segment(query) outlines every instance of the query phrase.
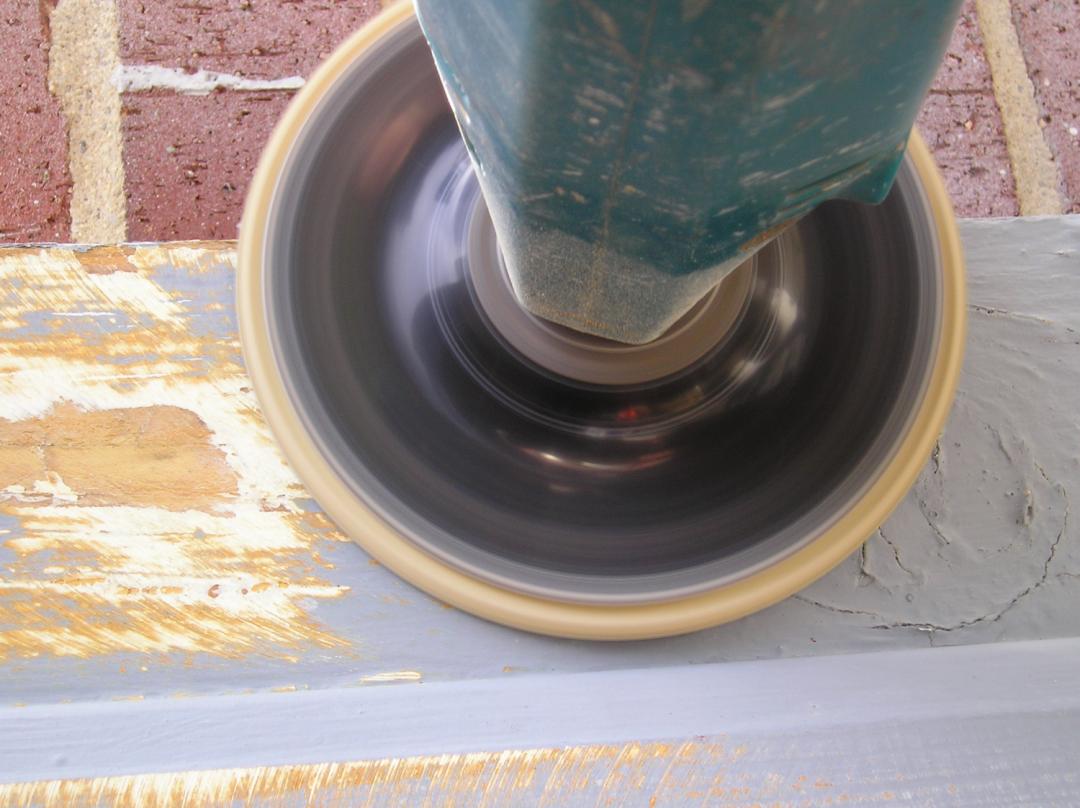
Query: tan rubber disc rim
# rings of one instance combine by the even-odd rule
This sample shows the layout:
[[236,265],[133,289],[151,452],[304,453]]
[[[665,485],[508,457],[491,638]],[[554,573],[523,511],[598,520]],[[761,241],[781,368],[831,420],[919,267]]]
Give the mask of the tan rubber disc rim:
[[616,640],[642,639],[686,633],[727,622],[767,607],[795,593],[836,566],[878,528],[904,496],[924,466],[943,427],[953,398],[961,363],[965,329],[965,295],[963,257],[951,205],[927,147],[915,131],[907,146],[934,217],[942,263],[942,322],[936,356],[924,399],[892,459],[866,493],[819,538],[762,571],[717,589],[678,600],[630,606],[590,605],[547,600],[503,589],[467,575],[421,551],[366,506],[334,472],[305,429],[288,396],[273,355],[263,301],[262,252],[272,193],[289,151],[307,118],[345,70],[389,31],[413,16],[411,3],[402,3],[383,12],[351,37],[318,69],[289,107],[264,150],[246,201],[239,243],[238,307],[243,353],[264,414],[287,459],[318,502],[341,529],[380,562],[411,583],[443,601],[484,618],[526,630],[563,637]]

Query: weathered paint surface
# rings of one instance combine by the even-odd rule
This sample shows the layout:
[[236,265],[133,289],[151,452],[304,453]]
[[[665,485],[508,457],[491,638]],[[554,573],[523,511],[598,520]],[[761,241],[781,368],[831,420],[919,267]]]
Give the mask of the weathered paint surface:
[[315,540],[344,540],[305,500],[306,494],[280,458],[260,417],[240,361],[231,302],[232,251],[225,246],[173,246],[165,248],[17,249],[0,253],[0,319],[0,516],[4,554],[0,571],[0,661],[44,656],[88,658],[121,651],[149,653],[293,656],[302,648],[348,649],[353,643],[311,620],[299,602],[342,597],[348,588],[326,580]]
[[[537,805],[647,804],[654,795],[659,802],[749,805],[875,803],[887,798],[916,805],[1072,805],[1078,784],[1080,638],[707,665],[681,665],[645,670],[545,674],[391,687],[325,688],[302,693],[211,696],[197,699],[0,708],[0,782],[89,781],[45,786],[13,786],[0,794],[107,792],[129,783],[148,799],[155,783],[183,789],[192,804],[212,801],[211,794],[248,788],[254,800],[267,789],[266,803],[347,804],[456,804]],[[349,766],[321,766],[328,762],[354,762]]]
[[627,743],[391,759],[368,762],[226,770],[45,782],[0,786],[0,803],[30,806],[186,806],[246,804],[292,806],[452,805],[499,806],[527,803],[538,806],[593,805],[599,806],[708,804],[713,805],[807,805],[880,804],[892,802],[904,787],[903,781],[883,782],[866,792],[866,783],[838,783],[805,774],[780,772],[754,777],[732,770],[748,748],[705,739],[671,743]]
[[[152,726],[168,703],[196,713],[209,698],[234,693],[238,710],[255,698],[283,704],[324,692],[413,695],[435,685],[593,671],[1075,636],[1080,605],[1080,554],[1071,502],[1080,481],[1075,413],[1080,410],[1080,266],[1080,217],[963,223],[972,286],[969,352],[955,411],[934,457],[913,492],[865,549],[805,592],[746,620],[691,636],[647,643],[600,645],[533,637],[479,621],[419,594],[371,561],[329,524],[281,458],[261,417],[240,357],[233,306],[234,255],[230,244],[181,244],[89,249],[23,248],[0,251],[0,706],[12,716],[45,709],[54,723],[72,700],[80,710],[131,707]],[[453,783],[476,782],[497,796],[505,778],[539,765],[529,794],[543,794],[560,764],[604,780],[629,745],[506,753],[291,768],[108,778],[7,787],[3,802],[196,804],[252,795],[279,804],[299,803],[314,793],[288,784],[317,782],[344,805],[419,793],[386,772],[422,770],[434,803],[469,800]],[[836,779],[817,803],[883,799],[884,784]],[[768,793],[763,778],[712,802],[813,802],[808,797]],[[759,753],[754,777],[807,748],[788,740]],[[918,795],[949,800],[947,772],[941,768]],[[641,744],[640,766],[659,766],[672,746]],[[783,787],[826,769],[778,770]],[[377,738],[383,730],[353,721],[350,731]],[[25,747],[27,732],[7,738],[9,750]],[[579,800],[595,804],[601,791],[585,790]],[[945,738],[947,723],[923,734]],[[58,760],[45,777],[65,776]],[[1054,781],[1064,795],[1077,784]],[[685,787],[708,794],[709,783]],[[921,757],[906,768],[926,769]]]
[[[620,645],[578,643],[521,635],[447,608],[399,581],[334,530],[280,457],[242,368],[233,305],[234,257],[231,244],[171,244],[89,249],[9,249],[0,258],[0,704],[147,697],[379,684],[386,673],[412,671],[425,682],[575,671],[849,652],[1075,635],[1080,596],[1080,555],[1069,498],[1080,486],[1080,439],[1074,427],[1080,400],[1078,349],[1080,218],[962,222],[969,263],[972,305],[968,354],[956,407],[938,451],[909,498],[864,549],[804,593],[734,624],[682,638]],[[1041,416],[1027,417],[1035,401]]]

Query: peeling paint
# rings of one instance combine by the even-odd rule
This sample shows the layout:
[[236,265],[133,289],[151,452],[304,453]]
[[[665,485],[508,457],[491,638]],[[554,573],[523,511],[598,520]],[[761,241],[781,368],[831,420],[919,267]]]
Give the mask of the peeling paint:
[[[235,482],[235,493],[187,511],[86,503],[87,492],[66,476],[3,481],[24,486],[0,505],[0,632],[18,630],[18,651],[5,634],[4,701],[36,703],[137,693],[217,692],[225,675],[256,691],[290,682],[353,683],[384,671],[417,670],[430,682],[486,676],[512,678],[503,668],[526,672],[606,670],[683,660],[699,663],[1073,636],[1080,597],[1080,543],[1071,504],[1077,492],[1080,446],[1074,415],[1080,408],[1080,299],[1074,279],[1080,238],[1080,218],[961,221],[971,272],[971,331],[958,406],[917,487],[865,547],[800,596],[741,621],[693,636],[646,644],[599,646],[535,638],[485,625],[414,591],[341,539],[280,458],[243,371],[236,337],[217,306],[231,306],[232,245],[227,243],[0,250],[0,319],[15,323],[0,330],[0,416],[15,423],[47,418],[61,406],[83,413],[165,407],[195,413]],[[86,275],[114,271],[142,274],[178,307],[178,325],[108,303]],[[109,315],[40,319],[41,311]],[[200,624],[202,611],[218,622],[240,614],[233,625]],[[164,569],[179,558],[174,579]],[[130,527],[129,543],[117,532]]]
[[310,616],[310,603],[342,596],[348,589],[315,573],[334,568],[315,550],[316,541],[345,539],[326,522],[311,521],[304,490],[276,450],[242,367],[235,331],[223,338],[199,323],[221,315],[206,308],[217,299],[163,286],[153,279],[165,266],[192,273],[233,272],[235,255],[227,245],[22,249],[0,253],[0,287],[6,291],[1,310],[8,326],[0,336],[0,516],[9,532],[0,535],[0,548],[11,555],[0,580],[0,658],[93,657],[118,651],[202,653],[227,657],[256,654],[290,658],[299,647],[345,648],[350,644]]
[[736,769],[745,747],[729,748],[721,741],[696,740],[677,743],[637,742],[386,759],[376,761],[107,777],[92,779],[0,785],[0,803],[33,806],[188,806],[244,804],[351,806],[395,804],[498,806],[516,804],[544,806],[571,804],[666,806],[692,804],[755,805],[816,805],[845,804],[854,790],[859,804],[882,804],[896,799],[896,786],[882,782],[879,787],[856,781],[840,785],[806,772],[760,773],[750,776]]
[[[53,504],[60,495],[84,505],[136,505],[174,510],[207,509],[236,494],[236,477],[226,464],[223,452],[209,441],[210,432],[193,411],[171,406],[112,409],[87,413],[63,402],[43,416],[15,422],[0,420],[0,484],[6,492],[16,488],[50,495]],[[32,504],[32,500],[16,497],[16,502]],[[49,490],[48,486],[63,486],[63,491]]]

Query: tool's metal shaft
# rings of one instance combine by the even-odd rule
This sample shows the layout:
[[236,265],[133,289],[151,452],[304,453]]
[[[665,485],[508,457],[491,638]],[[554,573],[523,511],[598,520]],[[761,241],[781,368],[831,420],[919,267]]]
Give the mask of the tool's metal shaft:
[[575,329],[624,342],[643,343],[660,335],[723,277],[782,228],[826,199],[840,197],[878,203],[889,190],[919,105],[943,53],[960,0],[646,0],[567,0],[417,0],[418,12],[456,116],[476,166],[513,287],[521,303],[533,313]]

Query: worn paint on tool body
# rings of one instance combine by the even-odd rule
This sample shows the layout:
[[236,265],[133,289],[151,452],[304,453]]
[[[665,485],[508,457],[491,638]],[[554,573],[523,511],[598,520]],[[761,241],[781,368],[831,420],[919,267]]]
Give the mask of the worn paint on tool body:
[[301,647],[343,648],[350,643],[312,619],[302,604],[341,596],[347,588],[324,580],[315,539],[344,540],[319,513],[306,508],[304,490],[278,454],[262,420],[240,360],[231,301],[234,254],[225,244],[211,249],[175,245],[164,247],[11,250],[0,256],[3,323],[0,345],[0,622],[0,659],[48,655],[90,657],[121,651],[202,653],[230,657],[251,653],[288,657]]
[[943,55],[960,5],[959,0],[876,4],[847,0],[729,2],[588,0],[577,3],[417,0],[417,12],[475,167],[516,295],[532,313],[579,330],[625,342],[644,343],[659,336],[771,235],[830,198],[882,201],[892,183],[921,100]]

